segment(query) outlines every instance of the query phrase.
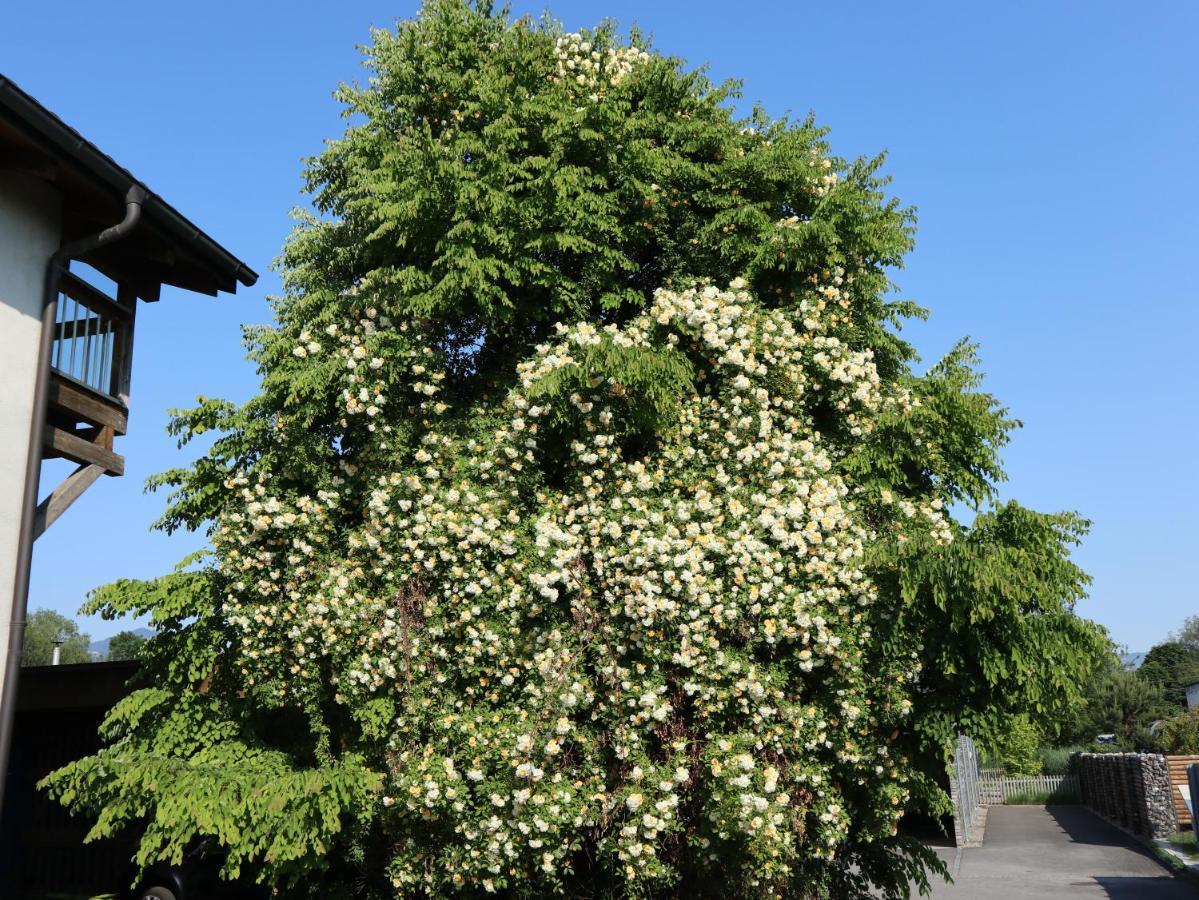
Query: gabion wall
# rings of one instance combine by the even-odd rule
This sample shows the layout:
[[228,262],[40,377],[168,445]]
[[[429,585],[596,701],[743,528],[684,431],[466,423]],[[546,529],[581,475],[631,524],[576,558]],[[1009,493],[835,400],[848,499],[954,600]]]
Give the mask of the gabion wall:
[[1158,754],[1128,753],[1095,754],[1081,753],[1074,756],[1083,803],[1098,814],[1133,832],[1155,838],[1173,834],[1178,828],[1166,757]]

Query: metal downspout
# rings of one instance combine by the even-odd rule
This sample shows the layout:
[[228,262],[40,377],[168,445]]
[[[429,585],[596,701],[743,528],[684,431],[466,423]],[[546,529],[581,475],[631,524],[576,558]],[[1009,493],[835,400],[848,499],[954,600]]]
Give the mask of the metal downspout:
[[0,706],[0,817],[4,811],[4,793],[8,778],[8,768],[17,700],[17,690],[25,630],[33,546],[34,515],[37,506],[50,381],[50,361],[56,322],[58,296],[61,274],[70,261],[123,238],[138,224],[147,192],[141,185],[135,184],[127,191],[125,215],[122,221],[97,233],[63,245],[49,259],[45,275],[38,359],[16,565],[7,659]]

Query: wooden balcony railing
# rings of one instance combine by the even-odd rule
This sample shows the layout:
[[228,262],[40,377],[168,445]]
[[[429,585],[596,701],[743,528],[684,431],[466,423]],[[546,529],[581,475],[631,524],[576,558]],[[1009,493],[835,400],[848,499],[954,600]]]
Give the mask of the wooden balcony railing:
[[43,459],[64,458],[79,466],[38,505],[34,522],[35,538],[48,527],[101,475],[123,475],[125,458],[114,451],[114,437],[126,434],[136,298],[122,290],[116,301],[69,272],[62,274],[50,360],[51,373],[46,427],[43,439]]
[[131,360],[133,312],[129,305],[109,297],[71,273],[63,273],[56,320],[57,324],[51,355],[51,368],[72,381],[127,407],[130,364]]

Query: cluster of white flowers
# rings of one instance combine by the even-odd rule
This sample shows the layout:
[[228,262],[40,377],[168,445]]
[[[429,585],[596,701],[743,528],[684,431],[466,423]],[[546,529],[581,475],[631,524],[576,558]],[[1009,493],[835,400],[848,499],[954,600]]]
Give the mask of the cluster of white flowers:
[[[882,502],[889,504],[894,503],[905,519],[912,520],[924,519],[928,524],[921,528],[926,531],[936,544],[943,545],[953,542],[954,533],[951,521],[945,510],[942,499],[936,498],[917,504],[907,499],[895,500],[891,492],[885,490],[881,492]],[[900,542],[905,542],[908,538],[901,527],[897,536]]]
[[312,355],[317,355],[322,351],[322,347],[320,343],[314,340],[310,332],[305,330],[300,333],[298,342],[293,349],[293,355],[302,359]]
[[814,192],[821,196],[825,195],[834,188],[838,181],[838,176],[836,172],[832,170],[832,161],[828,159],[822,159],[820,164],[825,173],[821,175]]
[[[839,176],[833,168],[833,162],[826,158],[821,158],[818,164],[822,173],[811,182],[810,191],[819,198],[827,195],[835,188],[839,181]],[[781,228],[798,228],[804,219],[797,215],[791,215],[779,219],[775,224]]]
[[[622,326],[567,325],[519,365],[517,386],[489,434],[442,427],[438,355],[417,343],[403,360],[378,355],[377,329],[414,337],[370,308],[321,337],[343,363],[345,423],[379,422],[378,447],[386,448],[401,405],[422,421],[411,450],[363,456],[316,495],[294,497],[264,479],[232,478],[241,503],[222,519],[216,539],[229,585],[225,611],[244,645],[238,659],[247,682],[295,699],[331,679],[343,701],[390,750],[384,814],[453,830],[456,850],[434,865],[418,845],[398,853],[389,872],[398,889],[436,892],[465,884],[496,892],[529,877],[560,878],[585,843],[618,861],[630,883],[667,878],[680,852],[716,854],[716,844],[736,840],[751,844],[764,883],[785,876],[799,841],[818,856],[834,855],[850,828],[851,796],[873,795],[897,817],[909,790],[879,731],[896,727],[911,708],[905,695],[918,672],[914,654],[866,668],[862,652],[871,635],[864,612],[877,598],[862,561],[872,532],[812,420],[812,408],[830,409],[862,433],[903,393],[882,384],[869,351],[852,349],[830,332],[852,279],[840,268],[822,274],[797,310],[766,310],[741,282],[658,291],[647,312]],[[648,452],[629,453],[622,437],[630,393],[617,374],[588,372],[586,359],[604,345],[630,352],[676,353],[701,362],[695,389]],[[884,495],[874,508],[946,542],[952,534],[940,500]],[[533,478],[549,453],[568,453],[570,477],[554,487]],[[681,851],[678,808],[689,800],[707,823]],[[336,532],[350,511],[362,523],[336,552]],[[312,356],[318,342],[305,332],[295,347]]]
[[612,46],[602,49],[586,36],[578,33],[569,33],[558,38],[555,51],[557,63],[557,80],[587,92],[593,103],[602,97],[604,89],[617,86],[631,74],[635,66],[649,60],[650,53],[632,46],[626,47]]

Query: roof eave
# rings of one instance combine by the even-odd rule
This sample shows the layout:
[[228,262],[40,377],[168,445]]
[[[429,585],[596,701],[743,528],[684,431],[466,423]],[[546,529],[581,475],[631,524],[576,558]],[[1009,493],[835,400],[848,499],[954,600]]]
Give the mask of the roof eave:
[[194,249],[220,276],[248,287],[256,283],[258,275],[243,262],[222,246],[93,144],[5,76],[0,73],[0,110],[19,120],[40,139],[48,143],[52,149],[111,190],[116,198],[123,198],[132,185],[140,185],[147,193],[144,215],[170,240]]

